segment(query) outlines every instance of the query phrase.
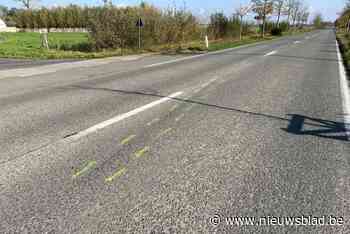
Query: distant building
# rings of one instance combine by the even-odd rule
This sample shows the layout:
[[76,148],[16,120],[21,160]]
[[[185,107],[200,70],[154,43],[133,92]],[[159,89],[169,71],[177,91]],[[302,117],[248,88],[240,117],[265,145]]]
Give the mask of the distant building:
[[0,30],[8,28],[7,27],[5,23],[1,18],[0,21]]
[[0,21],[0,32],[16,32],[18,31],[16,27],[7,27],[7,26],[3,20],[1,18]]

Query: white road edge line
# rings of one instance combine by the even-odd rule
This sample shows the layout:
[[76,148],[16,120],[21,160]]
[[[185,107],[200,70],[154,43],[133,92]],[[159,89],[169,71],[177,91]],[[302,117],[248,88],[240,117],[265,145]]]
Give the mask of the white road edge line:
[[107,127],[113,124],[115,124],[123,120],[138,114],[142,112],[155,106],[159,105],[172,99],[183,94],[184,93],[180,91],[172,94],[168,96],[155,101],[126,113],[117,116],[98,124],[91,127],[85,130],[78,132],[77,134],[70,137],[68,139],[74,141],[86,136],[99,130]]
[[266,57],[277,53],[277,51],[272,51],[268,53],[263,56]]
[[350,92],[349,85],[347,79],[346,71],[344,66],[342,57],[340,51],[338,42],[336,41],[337,48],[337,52],[339,67],[340,84],[341,88],[342,101],[344,116],[344,123],[348,137],[350,137]]
[[201,54],[199,55],[191,56],[183,58],[176,59],[163,62],[153,64],[145,66],[144,67],[144,68],[148,68],[157,67],[163,65],[174,63],[178,62],[192,59],[202,57],[207,54]]
[[201,91],[202,90],[207,87],[214,82],[220,78],[218,77],[214,77],[216,78],[213,78],[207,82],[202,84],[203,85],[199,85],[201,86],[196,88],[193,90],[194,95],[195,94]]
[[274,41],[280,40],[278,37],[277,39],[273,39],[271,40],[253,43],[245,45],[239,46],[232,48],[225,49],[211,52],[197,55],[185,57],[186,58],[181,58],[167,61],[153,64],[144,66],[143,68],[151,68],[160,66],[179,62],[189,60],[206,56],[211,55],[219,54],[223,53],[240,49],[249,47],[267,44]]

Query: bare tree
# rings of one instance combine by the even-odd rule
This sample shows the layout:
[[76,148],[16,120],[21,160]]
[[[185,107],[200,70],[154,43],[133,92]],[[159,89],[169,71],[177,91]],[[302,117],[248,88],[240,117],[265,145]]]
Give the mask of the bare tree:
[[301,7],[301,2],[299,1],[295,1],[293,5],[291,17],[292,17],[292,26],[294,27],[298,26],[295,24],[297,23],[298,15],[300,11]]
[[112,0],[102,0],[102,1],[104,5],[104,6],[109,7],[107,6],[112,6]]
[[307,24],[310,16],[310,13],[308,9],[307,11],[305,11],[302,18],[303,24]]
[[299,11],[297,15],[297,21],[298,27],[302,27],[305,22],[305,20],[307,21],[309,16],[308,9],[309,8],[305,6],[301,6]]
[[284,8],[285,2],[285,0],[276,0],[275,3],[275,8],[277,12],[277,20],[276,24],[278,28],[279,27],[280,19],[282,12]]
[[287,16],[288,27],[290,27],[290,22],[292,17],[294,6],[295,6],[296,0],[287,0],[286,6]]
[[249,4],[248,6],[242,6],[237,9],[236,8],[236,13],[240,18],[240,40],[242,40],[243,21],[244,16],[245,16],[252,10],[254,6],[253,4]]
[[292,21],[292,26],[296,27],[300,26],[300,24],[304,22],[305,16],[308,20],[309,15],[308,8],[304,3],[303,0],[289,0],[288,3],[288,22]]
[[253,11],[254,10],[258,15],[259,19],[263,20],[262,21],[262,37],[264,38],[265,36],[266,20],[269,15],[273,13],[273,6],[274,0],[251,0],[254,5]]
[[33,0],[13,0],[20,3],[27,9],[30,9],[31,8],[33,4]]

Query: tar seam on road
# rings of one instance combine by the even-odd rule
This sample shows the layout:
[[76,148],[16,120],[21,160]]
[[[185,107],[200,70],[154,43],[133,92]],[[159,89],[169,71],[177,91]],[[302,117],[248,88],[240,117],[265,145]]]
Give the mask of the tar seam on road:
[[342,101],[344,116],[344,123],[348,137],[349,139],[350,135],[350,94],[349,85],[347,79],[346,71],[344,66],[342,57],[340,51],[338,42],[336,40],[337,52],[339,66],[340,86],[341,89]]
[[98,124],[80,132],[79,133],[68,138],[66,138],[74,141],[86,136],[97,131],[105,128],[109,126],[117,123],[123,120],[138,114],[147,110],[155,106],[159,105],[172,99],[183,94],[183,92],[177,92],[168,96],[135,109],[129,112],[122,114],[110,119]]

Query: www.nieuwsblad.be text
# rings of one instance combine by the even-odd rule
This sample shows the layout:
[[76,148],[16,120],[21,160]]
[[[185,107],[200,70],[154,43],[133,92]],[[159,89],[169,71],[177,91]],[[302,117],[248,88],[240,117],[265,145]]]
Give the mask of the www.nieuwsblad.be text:
[[317,217],[311,216],[285,217],[279,217],[269,216],[257,218],[255,217],[225,217],[221,215],[216,214],[209,219],[210,224],[214,226],[224,225],[231,226],[341,226],[345,224],[344,217],[338,217],[330,215],[326,216]]

